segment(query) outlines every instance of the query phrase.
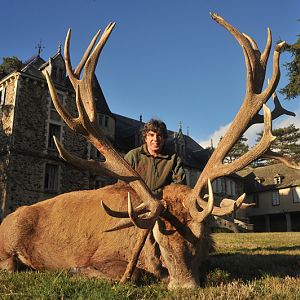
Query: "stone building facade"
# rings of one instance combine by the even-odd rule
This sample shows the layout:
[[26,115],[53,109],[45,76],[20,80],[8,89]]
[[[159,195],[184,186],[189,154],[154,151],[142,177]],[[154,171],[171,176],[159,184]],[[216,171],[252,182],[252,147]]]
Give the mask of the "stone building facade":
[[88,147],[81,137],[77,137],[66,128],[52,105],[47,86],[42,74],[42,69],[48,69],[57,87],[60,98],[70,110],[74,110],[74,92],[68,86],[62,57],[59,51],[54,58],[46,62],[38,56],[34,57],[21,71],[16,71],[3,78],[0,83],[1,99],[0,114],[1,118],[0,135],[0,166],[1,170],[0,179],[0,189],[2,213],[8,212],[21,205],[34,203],[40,200],[48,198],[56,194],[65,192],[80,188],[89,188],[89,183],[87,174],[69,167],[60,160],[52,138],[53,135],[57,136],[65,145],[80,157],[86,157]]
[[[19,206],[35,203],[62,193],[76,190],[97,188],[112,183],[112,180],[91,174],[86,171],[76,169],[64,162],[59,156],[52,137],[55,136],[61,141],[65,148],[77,156],[86,159],[101,159],[101,154],[85,141],[83,137],[72,132],[63,122],[53,106],[49,93],[47,84],[42,72],[47,69],[55,84],[60,100],[71,113],[76,117],[75,100],[75,94],[67,76],[63,57],[59,48],[57,53],[46,62],[38,54],[28,61],[23,69],[15,71],[0,80],[0,189],[1,217],[14,210]],[[141,144],[139,131],[143,125],[142,118],[136,120],[112,113],[107,104],[98,81],[95,76],[94,85],[94,94],[98,117],[98,121],[104,132],[121,154],[125,154],[131,149]],[[205,163],[208,154],[191,137],[184,135],[180,129],[178,133],[169,132],[168,142],[181,154],[185,167],[189,184],[193,185]]]

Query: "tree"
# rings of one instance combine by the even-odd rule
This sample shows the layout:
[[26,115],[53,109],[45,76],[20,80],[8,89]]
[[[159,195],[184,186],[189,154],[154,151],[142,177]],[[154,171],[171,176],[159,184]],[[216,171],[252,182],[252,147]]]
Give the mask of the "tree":
[[287,63],[284,65],[286,68],[288,72],[289,82],[285,87],[280,90],[280,93],[284,95],[286,99],[293,99],[300,95],[300,37],[299,37],[296,43],[292,45],[286,45],[284,50],[288,52],[292,55],[293,59],[291,62]]
[[1,65],[0,66],[0,78],[2,78],[12,72],[20,69],[24,66],[23,62],[16,57],[14,56],[12,57],[3,57],[3,61]]
[[242,136],[233,147],[229,153],[226,157],[224,161],[224,162],[229,163],[241,156],[249,150],[249,146],[246,143],[248,139]]
[[[300,146],[299,142],[300,136],[300,129],[296,128],[294,124],[292,124],[288,126],[283,128],[274,129],[272,133],[276,138],[272,143],[270,149],[275,152],[280,153],[280,154],[293,160],[296,162],[300,162]],[[258,135],[257,141],[259,141],[260,140],[262,136],[262,132],[260,132],[256,134]]]

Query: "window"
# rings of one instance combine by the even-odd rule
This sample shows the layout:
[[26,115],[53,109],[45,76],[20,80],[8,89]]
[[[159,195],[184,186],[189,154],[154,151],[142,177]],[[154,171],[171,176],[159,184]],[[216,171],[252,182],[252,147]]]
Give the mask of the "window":
[[101,127],[103,124],[103,122],[104,116],[100,114],[98,116],[98,122]]
[[109,117],[105,115],[99,114],[98,117],[98,123],[99,125],[107,128],[108,126],[109,121]]
[[236,195],[236,183],[232,180],[227,178],[226,181],[226,191],[227,195],[233,196]]
[[57,78],[57,68],[53,66],[52,69],[52,78],[55,79]]
[[274,177],[274,183],[277,184],[281,184],[282,182],[282,180],[283,176],[279,174],[276,174]]
[[4,105],[5,101],[5,95],[6,89],[4,88],[2,89],[0,89],[0,105]]
[[46,164],[45,171],[45,176],[44,189],[48,191],[57,191],[58,189],[58,166],[56,165],[50,164]]
[[293,189],[293,203],[300,203],[300,187],[296,187],[294,188]]
[[217,179],[213,181],[212,185],[213,187],[213,191],[216,193],[222,193],[223,189],[223,184],[224,178],[217,178]]
[[104,126],[107,127],[108,127],[108,116],[105,116],[105,122]]
[[272,204],[273,206],[277,206],[280,205],[280,196],[278,191],[276,191],[272,193]]
[[49,124],[48,144],[48,148],[52,149],[56,149],[55,143],[53,137],[54,136],[58,139],[60,140],[61,127],[62,126],[50,123]]
[[255,204],[255,207],[258,208],[259,208],[259,194],[258,193],[254,193],[253,196],[253,200]]
[[259,177],[257,175],[254,179],[255,181],[254,185],[255,183],[255,188],[259,188],[262,184],[264,182],[264,178],[263,177]]

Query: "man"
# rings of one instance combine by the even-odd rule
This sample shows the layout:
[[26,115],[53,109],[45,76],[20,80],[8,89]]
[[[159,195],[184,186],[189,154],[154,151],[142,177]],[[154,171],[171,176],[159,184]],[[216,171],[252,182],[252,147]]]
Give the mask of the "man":
[[185,183],[185,174],[180,157],[175,153],[168,150],[165,144],[167,137],[167,129],[165,123],[159,120],[153,119],[146,123],[142,131],[142,133],[144,144],[141,146],[128,152],[124,158],[140,175],[148,186],[153,192],[155,195],[159,195],[163,187],[172,183]]

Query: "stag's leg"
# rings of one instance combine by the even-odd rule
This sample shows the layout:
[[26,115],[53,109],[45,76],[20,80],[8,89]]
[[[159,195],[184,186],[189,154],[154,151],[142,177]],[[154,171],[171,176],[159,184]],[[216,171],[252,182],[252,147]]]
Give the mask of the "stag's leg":
[[17,270],[17,264],[14,256],[12,256],[8,258],[1,261],[0,264],[0,268],[1,270],[5,270],[11,272],[13,272]]
[[[110,260],[108,260],[94,263],[89,266],[83,267],[75,267],[69,270],[69,274],[72,275],[77,275],[87,277],[95,277],[102,278],[115,281],[116,280],[120,280],[124,273],[126,269],[128,262],[114,259]],[[140,273],[140,269],[136,268],[132,276],[132,280],[135,281],[139,278]]]

